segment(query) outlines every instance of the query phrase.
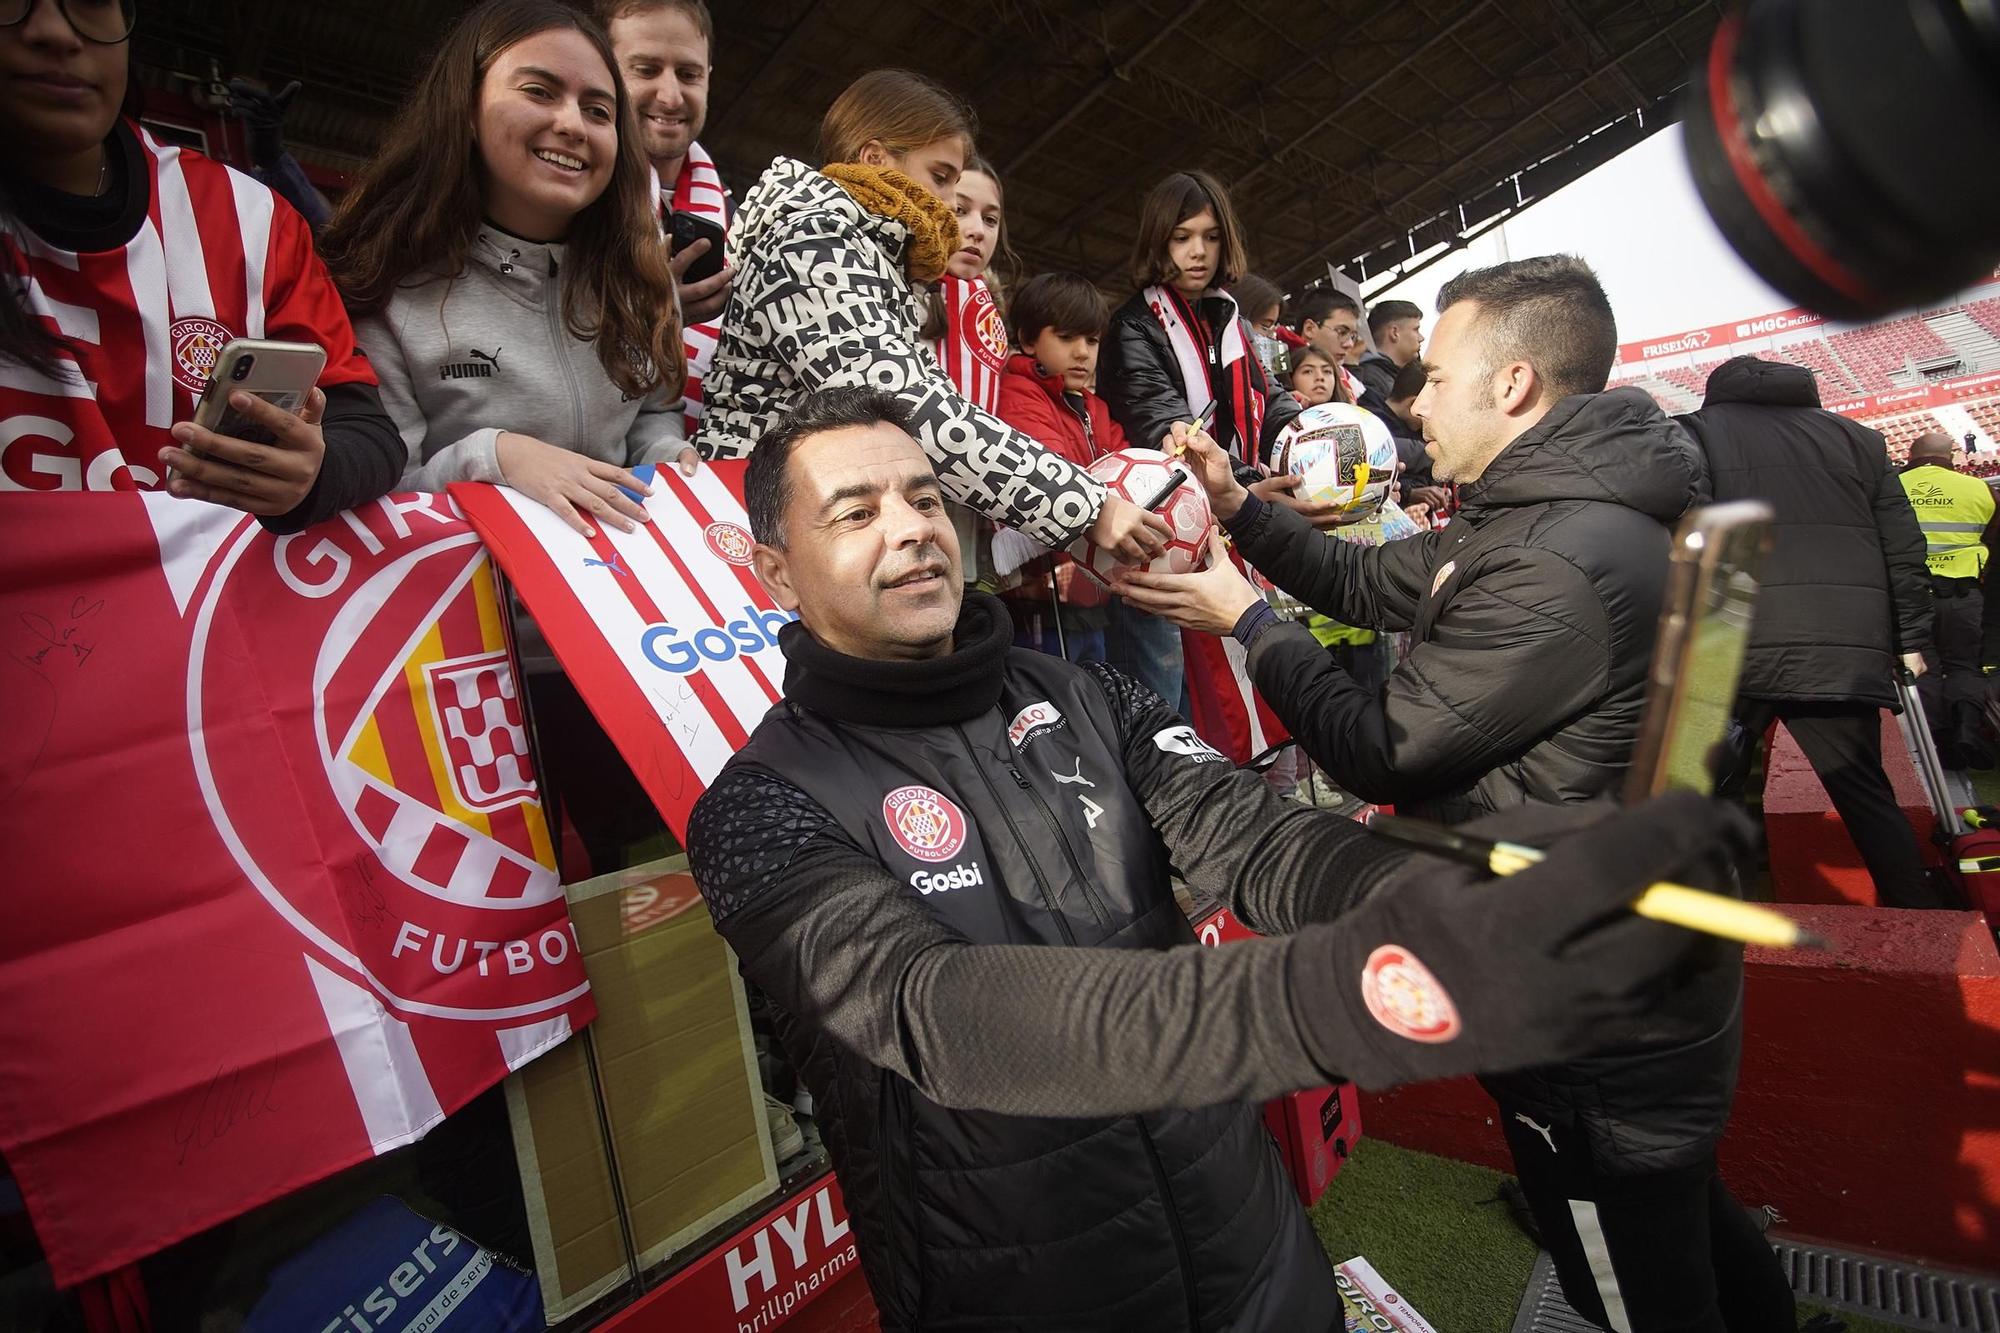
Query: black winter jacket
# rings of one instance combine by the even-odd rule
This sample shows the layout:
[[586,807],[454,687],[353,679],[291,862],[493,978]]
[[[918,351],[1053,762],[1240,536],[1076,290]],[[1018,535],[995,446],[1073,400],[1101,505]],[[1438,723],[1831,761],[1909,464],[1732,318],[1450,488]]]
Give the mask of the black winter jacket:
[[1461,510],[1444,529],[1371,549],[1321,536],[1289,510],[1266,504],[1229,525],[1242,554],[1289,594],[1345,624],[1412,632],[1412,649],[1378,698],[1334,664],[1301,624],[1280,624],[1257,638],[1249,657],[1254,683],[1311,757],[1354,794],[1454,823],[1522,802],[1575,803],[1617,791],[1636,740],[1653,642],[1667,576],[1671,526],[1701,493],[1701,458],[1689,438],[1638,389],[1564,398],[1498,457],[1479,480],[1460,488]]
[[1363,393],[1358,401],[1358,405],[1385,417],[1389,417],[1388,398],[1400,369],[1392,359],[1378,351],[1371,350],[1365,354],[1353,369],[1363,386]]
[[[1287,933],[1337,917],[1411,859],[1348,821],[1274,797],[1255,775],[1236,772],[1157,698],[1110,669],[1010,649],[1011,623],[996,599],[968,595],[957,651],[935,663],[856,663],[786,628],[787,694],[697,804],[689,829],[690,864],[719,930],[782,1016],[780,1036],[813,1093],[885,1329],[1319,1331],[1340,1327],[1332,1274],[1252,1104],[1327,1079],[1303,1045],[1293,1007],[1322,1005],[1286,984]],[[1169,862],[1191,885],[1216,892],[1267,939],[1201,950],[1169,886]]]
[[[1143,291],[1135,294],[1115,312],[1102,347],[1097,388],[1133,447],[1157,448],[1175,421],[1189,421],[1192,415],[1182,375],[1165,331],[1149,309]],[[1253,459],[1218,433],[1217,437],[1245,462],[1265,461],[1279,433],[1304,409],[1289,392],[1270,383],[1261,364],[1252,352],[1253,376],[1266,395],[1265,416]],[[1225,300],[1206,298],[1200,303],[1200,313],[1212,321],[1233,316],[1235,308]]]
[[1712,373],[1702,409],[1679,418],[1705,451],[1715,500],[1761,499],[1776,510],[1775,545],[1765,570],[1739,691],[1747,698],[1895,705],[1895,655],[1921,651],[1929,645],[1931,608],[1924,539],[1879,433],[1821,408],[1812,373],[1803,367],[1740,356]]

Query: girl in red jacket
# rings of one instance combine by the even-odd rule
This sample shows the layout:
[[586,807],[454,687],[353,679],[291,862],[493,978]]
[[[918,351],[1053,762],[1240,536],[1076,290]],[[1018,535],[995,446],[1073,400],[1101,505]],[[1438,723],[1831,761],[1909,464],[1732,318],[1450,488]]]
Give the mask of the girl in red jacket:
[[[1127,447],[1127,440],[1102,399],[1092,391],[1100,342],[1109,321],[1109,308],[1099,290],[1075,272],[1038,275],[1019,288],[1010,302],[1010,332],[1017,351],[1008,361],[1000,381],[998,414],[1004,422],[1035,438],[1044,447],[1085,468],[1101,455]],[[1021,643],[1077,661],[1104,660],[1109,595],[1066,556],[1054,555],[1026,567],[1027,580],[1011,596]]]

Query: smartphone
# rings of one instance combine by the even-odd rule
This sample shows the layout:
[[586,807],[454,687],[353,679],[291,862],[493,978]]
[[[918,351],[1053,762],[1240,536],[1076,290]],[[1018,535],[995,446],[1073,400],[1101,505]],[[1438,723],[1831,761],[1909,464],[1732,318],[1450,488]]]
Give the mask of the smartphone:
[[698,240],[707,239],[710,243],[709,249],[694,259],[682,280],[689,283],[704,281],[720,272],[724,264],[725,232],[721,225],[708,218],[682,210],[671,213],[671,253],[677,254]]
[[327,357],[323,349],[314,344],[239,338],[226,344],[218,355],[208,383],[197,402],[194,423],[217,434],[257,443],[269,443],[274,437],[269,430],[250,421],[229,406],[229,398],[234,391],[243,390],[285,411],[297,413],[321,375]]
[[1771,545],[1772,507],[1758,501],[1741,501],[1699,508],[1688,515],[1674,537],[1666,601],[1662,611],[1639,738],[1624,791],[1626,803],[1636,803],[1671,790],[1691,790],[1712,796],[1724,766],[1733,756],[1729,741],[1740,674],[1752,627],[1759,582]]

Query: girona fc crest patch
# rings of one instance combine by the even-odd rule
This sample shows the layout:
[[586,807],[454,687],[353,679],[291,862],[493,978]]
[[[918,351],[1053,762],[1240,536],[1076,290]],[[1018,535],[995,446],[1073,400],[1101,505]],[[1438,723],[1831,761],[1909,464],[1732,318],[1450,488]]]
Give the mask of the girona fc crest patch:
[[190,317],[177,320],[170,326],[169,335],[175,380],[186,389],[198,394],[205,389],[223,349],[233,337],[224,326],[210,319]]
[[1384,945],[1375,949],[1364,964],[1361,981],[1363,999],[1371,1015],[1384,1027],[1399,1036],[1421,1043],[1440,1044],[1458,1037],[1463,1027],[1454,1003],[1442,984],[1414,955],[1397,945]]
[[1009,343],[1003,318],[988,296],[982,303],[974,322],[975,334],[972,342],[975,355],[990,368],[998,370],[1004,367],[1009,353]]
[[966,841],[967,825],[962,811],[947,797],[927,786],[909,785],[890,792],[883,800],[883,816],[893,839],[910,855],[927,862],[944,861],[956,855]]
[[[586,988],[537,795],[491,566],[476,536],[442,496],[391,497],[289,538],[244,523],[215,551],[190,604],[188,731],[203,800],[243,874],[305,940],[308,951],[406,1011],[452,1018],[524,1018],[563,1007]],[[304,704],[257,724],[242,720],[270,682],[311,682]],[[243,655],[244,625],[260,625],[254,658]]]
[[718,520],[707,525],[703,533],[705,545],[717,557],[734,566],[745,567],[751,565],[754,540],[751,533],[736,523]]

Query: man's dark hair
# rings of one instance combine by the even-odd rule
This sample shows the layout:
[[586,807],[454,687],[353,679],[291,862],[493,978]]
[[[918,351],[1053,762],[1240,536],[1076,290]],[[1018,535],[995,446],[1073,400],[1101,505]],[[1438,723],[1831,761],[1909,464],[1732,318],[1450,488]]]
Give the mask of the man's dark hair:
[[1460,302],[1470,301],[1481,307],[1487,371],[1513,360],[1527,360],[1554,397],[1603,392],[1617,353],[1617,335],[1611,305],[1596,275],[1581,258],[1571,255],[1546,255],[1464,272],[1446,284],[1438,294],[1439,313]]
[[1368,311],[1367,322],[1371,341],[1379,347],[1384,331],[1390,323],[1412,319],[1421,320],[1423,313],[1421,308],[1412,302],[1401,300],[1391,300],[1378,303]]
[[1400,368],[1387,396],[1387,402],[1412,400],[1422,392],[1427,383],[1428,375],[1421,358],[1413,358]]
[[1089,335],[1102,337],[1108,327],[1110,312],[1104,296],[1090,280],[1075,272],[1053,272],[1035,276],[1015,291],[1009,304],[1010,331],[1016,344],[1026,351],[1043,331],[1050,328],[1063,335]]
[[714,25],[706,0],[596,0],[590,7],[599,24],[608,31],[614,21],[625,16],[663,11],[677,12],[686,16],[712,50],[714,43]]
[[1326,323],[1335,310],[1347,310],[1359,321],[1360,305],[1355,299],[1336,289],[1328,287],[1316,289],[1305,293],[1296,300],[1290,325],[1296,331],[1302,332],[1306,323]]
[[745,477],[746,510],[754,539],[761,543],[782,549],[785,545],[784,518],[793,490],[789,475],[789,459],[797,444],[815,435],[841,429],[870,426],[886,422],[915,437],[909,412],[889,393],[872,388],[844,387],[813,391],[804,396],[779,426],[764,435],[753,452]]

